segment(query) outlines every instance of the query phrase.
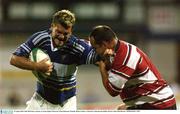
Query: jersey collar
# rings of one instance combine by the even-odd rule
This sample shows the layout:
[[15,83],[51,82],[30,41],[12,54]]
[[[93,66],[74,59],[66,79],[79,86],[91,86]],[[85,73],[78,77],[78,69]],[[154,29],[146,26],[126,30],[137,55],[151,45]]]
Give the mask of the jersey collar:
[[115,54],[118,50],[120,45],[120,40],[117,40],[117,43],[114,49]]

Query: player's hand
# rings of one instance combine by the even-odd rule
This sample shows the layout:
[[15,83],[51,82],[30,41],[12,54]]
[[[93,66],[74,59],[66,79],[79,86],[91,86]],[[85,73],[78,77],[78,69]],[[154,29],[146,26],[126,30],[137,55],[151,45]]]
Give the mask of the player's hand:
[[127,108],[125,104],[123,103],[119,105],[118,105],[116,109],[119,110],[126,110]]
[[48,62],[49,59],[47,58],[44,59],[36,63],[36,70],[40,72],[47,73],[53,72],[52,71],[53,65],[51,65],[53,64]]
[[111,69],[112,63],[111,59],[110,61],[111,57],[114,57],[115,55],[114,51],[111,49],[106,49],[104,53],[104,61],[106,65],[106,69],[107,71]]
[[111,49],[106,49],[104,53],[104,56],[107,57],[114,56],[114,51]]
[[99,66],[100,71],[101,70],[104,70],[106,67],[105,63],[103,62],[105,61],[99,61],[95,63]]

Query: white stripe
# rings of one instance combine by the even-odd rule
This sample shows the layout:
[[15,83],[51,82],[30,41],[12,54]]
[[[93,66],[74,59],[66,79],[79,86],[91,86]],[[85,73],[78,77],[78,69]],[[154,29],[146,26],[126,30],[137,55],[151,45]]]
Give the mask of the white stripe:
[[51,44],[45,44],[41,47],[51,46]]
[[27,49],[29,48],[26,48],[23,44],[20,46],[28,52],[29,52],[31,51]]
[[149,81],[150,82],[157,80],[157,78],[151,70],[149,70],[144,76],[138,77],[138,80],[141,80],[145,82]]
[[[127,87],[141,83],[145,83],[145,84],[148,83],[154,83],[157,79],[157,78],[151,70],[150,70],[143,76],[131,79],[127,81],[126,86]],[[143,85],[143,84],[141,85],[142,87]]]
[[46,34],[48,35],[44,35],[40,37],[39,36],[39,40],[38,38],[34,43],[35,46],[39,41],[43,39],[43,38],[50,37],[50,35]]
[[143,72],[136,74],[132,75],[134,76],[141,75],[146,72],[148,72],[146,71],[150,68],[147,67]]
[[127,51],[126,56],[124,60],[122,65],[124,65],[126,60],[127,60],[127,59],[129,52],[129,48],[128,44],[126,44],[127,48]]
[[173,93],[169,86],[168,86],[164,88],[158,93],[154,93],[146,96],[142,96],[137,99],[131,100],[125,103],[129,106],[136,105],[140,105],[146,103],[153,103],[162,99],[168,98],[169,97],[173,95]]
[[169,101],[175,98],[174,96],[171,98],[160,102],[153,104],[156,105],[162,104],[163,101],[164,103]]
[[173,93],[170,87],[168,86],[167,86],[161,90],[157,93],[154,93],[147,96],[150,97],[157,99],[158,100],[159,100],[167,98],[173,95]]
[[111,72],[111,71],[107,72],[109,73],[109,75],[108,79],[111,84],[120,89],[123,88],[124,85],[127,81],[128,80],[118,75]]
[[90,58],[90,63],[89,64],[93,63],[93,61],[95,57],[96,54],[95,51],[92,51],[92,56]]
[[75,64],[68,65],[57,63],[53,63],[54,68],[55,72],[56,70],[57,76],[62,77],[73,75],[76,75],[77,71],[78,68],[77,68]]
[[78,44],[76,44],[75,48],[82,52],[83,52],[85,48],[82,46]]
[[58,50],[58,48],[54,47],[53,44],[52,37],[50,35],[50,39],[51,45],[50,43],[51,47],[51,51],[53,51],[53,52]]
[[149,83],[154,83],[157,79],[157,78],[151,70],[149,70],[144,76],[138,77],[131,79],[126,82],[126,87],[127,87],[141,83],[146,83],[144,84]]
[[130,76],[122,72],[120,72],[116,70],[113,69],[111,70],[117,73],[119,73],[119,77],[120,75],[121,77],[120,73],[121,74],[124,76],[128,78],[130,77]]
[[47,39],[46,40],[40,43],[39,46],[40,46],[44,43],[51,40]]
[[31,51],[31,47],[30,49],[28,45],[25,44],[27,43],[22,44],[30,51]]
[[[76,82],[76,78],[75,77],[71,77],[73,78],[67,80],[63,79],[58,79],[59,82],[70,81],[74,81],[72,82],[66,82],[68,83],[58,84],[61,85],[67,84],[71,84],[75,82]],[[53,79],[56,81],[57,81],[57,79]]]
[[140,58],[140,60],[139,64],[141,64],[143,59],[144,58]]
[[137,51],[136,47],[134,45],[130,45],[132,46],[130,54],[130,57],[128,61],[127,66],[133,69],[135,69],[140,57],[140,55]]
[[[71,54],[71,52],[75,53],[79,53],[80,50],[78,50],[74,48],[70,51]],[[65,45],[64,47],[68,49],[69,49],[69,47]]]
[[[60,85],[71,84],[75,82],[76,82],[76,78],[74,77],[69,80],[67,81],[71,81],[73,82],[68,82],[64,83],[64,80],[58,80],[58,82],[63,82],[63,84],[57,84]],[[57,79],[51,78],[51,80],[53,80],[57,81]],[[48,80],[47,79],[47,81],[48,81]]]
[[35,37],[32,41],[33,43],[36,42],[37,39],[43,35],[47,34],[48,33],[43,33],[39,32],[41,33]]
[[44,35],[47,35],[49,33],[42,33],[40,34],[33,39],[32,42],[35,43],[36,41],[37,39],[38,41],[38,38]]
[[92,56],[90,58],[90,63],[94,62],[93,61],[93,59],[95,55],[95,51],[92,51]]
[[122,91],[115,88],[109,83],[108,83],[111,89],[116,92],[119,92]]
[[31,51],[31,50],[25,43],[21,44],[28,49],[27,50]]
[[89,64],[92,57],[93,51],[94,50],[91,50],[88,55],[87,57],[86,64]]

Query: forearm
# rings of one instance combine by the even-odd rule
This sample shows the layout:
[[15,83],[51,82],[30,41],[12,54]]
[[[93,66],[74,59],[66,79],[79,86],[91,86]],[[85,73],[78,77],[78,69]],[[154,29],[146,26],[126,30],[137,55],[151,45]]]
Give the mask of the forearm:
[[22,69],[29,70],[36,70],[36,63],[31,61],[27,58],[14,55],[12,55],[10,62],[10,64]]
[[114,96],[112,97],[119,95],[113,91],[109,85],[109,74],[107,70],[106,71],[106,67],[104,63],[105,62],[100,61],[102,62],[99,62],[99,68],[101,75],[103,84],[108,93],[112,96]]
[[99,69],[100,71],[103,84],[107,91],[108,91],[107,87],[108,77],[108,73],[104,67],[100,67]]

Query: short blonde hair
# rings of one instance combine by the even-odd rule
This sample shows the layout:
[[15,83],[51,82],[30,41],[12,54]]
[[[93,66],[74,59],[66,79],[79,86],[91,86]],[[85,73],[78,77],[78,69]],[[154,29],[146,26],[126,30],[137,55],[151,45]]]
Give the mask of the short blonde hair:
[[55,24],[60,24],[66,28],[67,28],[74,25],[75,23],[75,19],[76,21],[74,13],[70,12],[72,11],[66,10],[61,10],[57,12],[53,15],[52,23]]

